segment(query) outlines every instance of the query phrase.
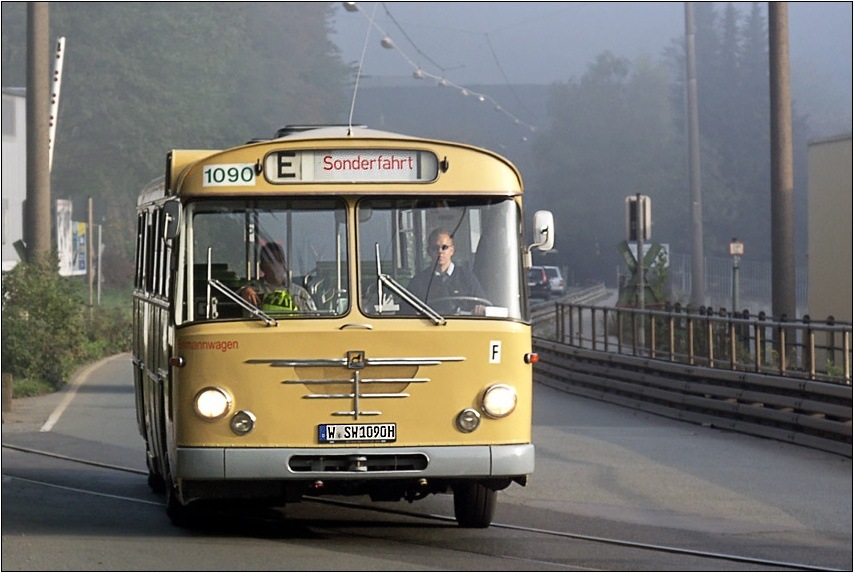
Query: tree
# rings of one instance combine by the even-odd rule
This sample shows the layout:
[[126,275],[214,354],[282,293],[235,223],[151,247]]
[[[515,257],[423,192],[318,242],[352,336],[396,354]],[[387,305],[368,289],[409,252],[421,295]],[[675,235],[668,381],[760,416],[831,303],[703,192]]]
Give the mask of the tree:
[[560,226],[556,246],[578,278],[601,280],[623,264],[615,246],[624,238],[624,198],[639,192],[652,196],[657,242],[680,241],[677,232],[687,212],[688,198],[681,196],[685,178],[681,150],[674,128],[667,95],[669,88],[665,69],[645,59],[633,64],[606,52],[599,55],[581,78],[552,86],[548,104],[551,127],[535,139],[535,150],[541,183],[547,198],[545,207],[552,209]]
[[[329,38],[332,3],[51,3],[52,35],[67,37],[61,104],[54,156],[53,183],[54,196],[76,198],[81,208],[86,197],[93,197],[98,208],[97,220],[104,218],[108,277],[126,285],[132,271],[136,194],[150,180],[162,174],[166,153],[172,148],[211,149],[234,146],[254,137],[270,137],[282,123],[334,123],[347,111],[345,88],[351,73]],[[22,77],[25,10],[3,4],[3,82]]]

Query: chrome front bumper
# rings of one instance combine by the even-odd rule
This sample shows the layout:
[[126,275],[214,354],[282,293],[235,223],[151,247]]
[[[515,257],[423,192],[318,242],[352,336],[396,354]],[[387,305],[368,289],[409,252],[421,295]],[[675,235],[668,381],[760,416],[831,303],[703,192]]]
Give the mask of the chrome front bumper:
[[407,448],[197,448],[178,447],[176,478],[187,480],[295,480],[340,478],[345,479],[384,479],[407,478],[515,477],[533,473],[535,447],[531,444],[490,446],[446,446]]

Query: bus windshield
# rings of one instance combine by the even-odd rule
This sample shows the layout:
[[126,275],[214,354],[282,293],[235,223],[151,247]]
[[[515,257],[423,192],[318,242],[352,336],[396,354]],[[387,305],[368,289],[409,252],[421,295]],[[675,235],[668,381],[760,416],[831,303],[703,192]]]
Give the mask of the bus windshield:
[[403,199],[389,198],[365,198],[358,203],[358,224],[360,303],[364,315],[375,317],[424,316],[439,323],[451,317],[523,319],[527,311],[521,277],[520,215],[517,203],[509,198],[420,197]]
[[304,316],[335,316],[345,314],[349,306],[347,264],[346,204],[341,199],[271,199],[267,200],[222,200],[196,201],[188,206],[191,222],[187,258],[191,263],[187,281],[193,303],[187,310],[189,320],[205,320],[229,318],[250,318],[256,309],[276,319]]

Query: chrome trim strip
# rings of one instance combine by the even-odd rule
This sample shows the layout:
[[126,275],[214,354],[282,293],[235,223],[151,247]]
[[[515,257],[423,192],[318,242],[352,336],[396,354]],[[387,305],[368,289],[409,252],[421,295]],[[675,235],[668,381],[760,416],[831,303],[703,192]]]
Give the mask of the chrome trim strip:
[[[335,384],[352,383],[352,378],[345,378],[343,379],[295,379],[283,380],[281,384]],[[430,378],[372,378],[364,379],[359,380],[362,383],[426,383],[430,381]]]
[[[466,361],[465,357],[405,357],[371,358],[366,359],[366,366],[427,366],[436,365],[446,362],[459,362]],[[268,364],[274,367],[298,367],[327,366],[347,366],[347,358],[334,358],[330,359],[249,359],[244,362],[250,364]]]
[[466,360],[466,357],[401,357],[399,358],[368,358],[366,362],[368,366],[391,366],[414,365],[436,365],[445,362],[461,362]]
[[337,359],[307,359],[303,360],[291,359],[249,359],[244,363],[251,364],[268,364],[274,367],[309,367],[347,366],[347,361],[344,357]]
[[[359,398],[406,398],[410,397],[410,394],[406,393],[360,393]],[[302,397],[308,399],[328,399],[332,398],[336,399],[345,398],[355,398],[355,394],[351,393],[346,394],[308,394]]]

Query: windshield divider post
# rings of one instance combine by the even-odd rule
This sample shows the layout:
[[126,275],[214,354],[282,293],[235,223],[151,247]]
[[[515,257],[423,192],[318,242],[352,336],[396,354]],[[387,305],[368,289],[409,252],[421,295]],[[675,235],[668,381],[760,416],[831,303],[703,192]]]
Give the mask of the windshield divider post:
[[211,320],[211,309],[212,293],[211,289],[212,271],[212,247],[207,247],[207,259],[206,272],[207,276],[206,299],[206,319]]

